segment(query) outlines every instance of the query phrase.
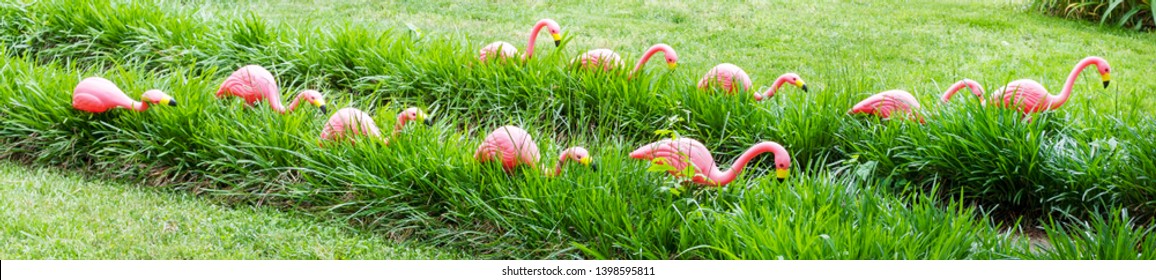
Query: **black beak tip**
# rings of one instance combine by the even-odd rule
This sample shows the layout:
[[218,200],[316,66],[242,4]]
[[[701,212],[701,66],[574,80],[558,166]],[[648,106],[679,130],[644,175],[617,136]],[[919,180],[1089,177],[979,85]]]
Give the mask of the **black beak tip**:
[[327,114],[327,109],[326,105],[323,105],[319,107],[319,108],[323,114]]
[[598,171],[598,167],[597,163],[593,163],[593,161],[590,165],[590,166],[592,170],[592,171],[596,172]]
[[561,40],[555,40],[554,42],[556,47],[560,47],[561,43]]
[[800,88],[805,92],[809,92],[808,89],[807,85],[804,85]]
[[777,178],[777,181],[779,182],[783,182],[787,179],[785,178]]
[[1105,89],[1106,88],[1109,86],[1110,82],[1111,81],[1103,81],[1103,85]]
[[424,120],[423,123],[428,126],[432,126],[433,124],[433,123],[432,119],[428,119],[428,118]]
[[177,106],[177,102],[174,100],[170,100],[168,104],[169,106],[173,106],[173,107]]

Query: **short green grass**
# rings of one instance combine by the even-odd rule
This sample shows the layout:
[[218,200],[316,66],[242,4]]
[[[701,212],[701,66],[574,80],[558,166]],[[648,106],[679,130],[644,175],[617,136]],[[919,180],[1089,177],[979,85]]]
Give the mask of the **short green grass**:
[[163,191],[139,186],[88,180],[79,176],[50,168],[21,166],[9,161],[0,161],[0,212],[4,213],[0,223],[0,259],[11,259],[431,259],[466,258],[462,254],[410,244],[395,244],[378,235],[361,233],[331,220],[324,220],[276,211],[266,207],[243,206],[235,208],[226,208],[184,192]]

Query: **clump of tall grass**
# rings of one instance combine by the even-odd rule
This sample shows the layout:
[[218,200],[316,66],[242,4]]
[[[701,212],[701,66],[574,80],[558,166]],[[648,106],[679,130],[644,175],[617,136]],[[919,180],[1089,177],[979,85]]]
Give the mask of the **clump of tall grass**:
[[[605,172],[570,167],[562,177],[547,178],[527,168],[508,175],[497,165],[478,164],[470,155],[481,140],[457,129],[454,118],[440,119],[434,127],[413,127],[386,146],[370,142],[319,148],[314,144],[321,127],[316,111],[305,110],[284,116],[263,108],[243,109],[239,102],[216,100],[210,93],[222,73],[193,74],[183,68],[152,76],[140,67],[109,65],[80,66],[53,62],[41,65],[5,55],[6,68],[0,69],[0,108],[11,116],[0,121],[5,156],[78,168],[100,168],[105,176],[148,182],[160,181],[241,203],[261,204],[333,215],[401,239],[415,238],[429,243],[466,248],[487,257],[691,259],[747,258],[836,259],[980,259],[1008,257],[1021,247],[999,232],[987,218],[956,202],[942,202],[924,197],[912,200],[898,199],[868,183],[847,181],[819,171],[803,171],[782,183],[761,175],[772,169],[769,164],[754,163],[740,179],[727,188],[694,191],[675,196],[657,186],[673,183],[667,176],[647,175],[644,163],[624,156],[633,146],[614,136],[576,133],[560,141],[552,137],[538,137],[547,161],[567,145],[599,142],[591,149]],[[75,81],[90,74],[108,77],[129,93],[157,87],[169,91],[182,106],[155,109],[142,113],[122,111],[96,115],[71,110],[68,96]],[[401,106],[378,107],[366,106],[388,128],[390,118]],[[551,123],[514,121],[537,135],[548,135]],[[367,97],[336,100],[334,106],[366,103]],[[914,231],[922,234],[896,239]]]
[[1030,4],[1031,9],[1062,17],[1097,21],[1101,24],[1107,24],[1139,30],[1151,30],[1156,29],[1156,8],[1150,0],[1033,0]]

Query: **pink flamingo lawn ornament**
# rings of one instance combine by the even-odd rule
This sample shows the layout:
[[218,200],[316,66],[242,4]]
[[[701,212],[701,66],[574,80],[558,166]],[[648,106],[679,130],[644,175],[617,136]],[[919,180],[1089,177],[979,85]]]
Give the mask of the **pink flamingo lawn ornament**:
[[1103,85],[1106,89],[1110,82],[1110,67],[1105,59],[1094,56],[1089,56],[1079,61],[1070,73],[1059,95],[1052,95],[1039,83],[1030,79],[1024,79],[1013,81],[997,90],[993,95],[993,100],[997,101],[997,106],[1008,108],[1014,106],[1025,115],[1026,120],[1031,121],[1029,114],[1039,112],[1058,109],[1069,99],[1074,86],[1075,81],[1083,70],[1090,65],[1094,65],[1100,74]]
[[263,67],[255,65],[247,65],[235,71],[223,82],[216,93],[217,98],[224,98],[228,95],[244,98],[247,106],[252,107],[256,102],[267,99],[272,109],[283,114],[295,110],[303,98],[320,109],[323,114],[327,112],[323,95],[315,90],[304,90],[297,95],[290,104],[288,110],[282,105],[280,93],[274,76]]
[[898,113],[914,115],[921,123],[925,122],[921,116],[914,111],[921,108],[919,102],[908,92],[901,90],[890,90],[870,96],[855,105],[847,114],[872,114],[880,117],[886,120],[891,118],[894,114]]
[[[531,30],[529,40],[526,51],[522,56],[522,60],[527,60],[533,55],[536,39],[544,26],[553,38],[556,47],[560,46],[562,38],[561,35],[561,29],[558,23],[551,19],[546,18],[537,22]],[[513,57],[517,52],[517,48],[511,44],[503,41],[498,41],[487,45],[479,51],[479,60],[484,62],[491,58],[498,58],[504,61],[507,57]]]
[[[735,84],[736,80],[741,85],[743,91],[749,90],[752,85],[751,80],[746,72],[736,65],[728,63],[722,63],[710,69],[699,81],[697,87],[704,90],[712,86],[719,86],[727,93],[732,93],[738,89]],[[755,101],[760,101],[765,97],[771,97],[783,84],[788,83],[798,86],[805,92],[807,92],[807,88],[804,81],[796,73],[786,73],[777,78],[770,89],[763,93],[754,93]]]
[[700,142],[693,139],[680,137],[672,139],[666,139],[645,145],[630,153],[630,157],[643,160],[649,160],[656,164],[667,165],[674,168],[668,172],[677,177],[683,176],[680,172],[689,166],[693,168],[694,174],[691,178],[691,182],[702,185],[715,186],[724,186],[732,182],[743,169],[748,162],[758,155],[764,153],[773,153],[776,171],[776,177],[781,181],[788,177],[791,164],[789,152],[778,143],[767,141],[756,144],[739,156],[727,171],[721,171],[715,163],[710,151]]
[[[503,167],[507,172],[511,172],[520,164],[528,165],[537,171],[540,157],[538,147],[526,131],[516,126],[504,126],[495,130],[486,136],[483,142],[476,151],[474,157],[482,163],[497,159],[501,161]],[[551,177],[561,175],[562,167],[568,160],[577,162],[583,165],[590,166],[593,170],[597,170],[597,166],[585,148],[576,146],[567,149],[562,152],[552,172],[545,170],[547,176]]]
[[74,89],[72,96],[72,106],[76,109],[87,112],[94,113],[102,113],[113,108],[124,108],[139,112],[147,110],[150,103],[159,104],[166,104],[170,106],[176,106],[176,101],[170,96],[158,90],[149,90],[143,93],[142,98],[142,102],[135,101],[130,98],[112,82],[106,79],[98,77],[90,77],[82,80]]
[[986,100],[984,97],[985,93],[981,85],[977,82],[973,80],[969,79],[963,79],[950,86],[948,90],[941,96],[941,101],[944,103],[948,103],[953,95],[964,88],[967,88],[975,95],[980,99],[981,105],[986,105]]
[[[595,49],[587,52],[571,61],[571,64],[578,63],[581,68],[586,69],[601,68],[606,71],[619,67],[623,67],[624,63],[618,54],[608,49]],[[628,76],[631,77],[641,69],[652,56],[658,52],[663,52],[669,69],[674,70],[677,65],[678,57],[673,48],[668,45],[659,43],[652,46],[645,52]]]
[[[321,141],[337,140],[343,138],[348,132],[354,135],[367,135],[381,140],[385,145],[389,145],[389,140],[383,137],[378,127],[370,115],[360,110],[351,107],[347,107],[339,110],[330,118],[324,127],[320,135]],[[406,124],[412,121],[420,121],[430,126],[431,121],[423,111],[415,107],[411,107],[398,114],[392,137],[396,137],[402,130]],[[323,143],[319,141],[319,146]]]

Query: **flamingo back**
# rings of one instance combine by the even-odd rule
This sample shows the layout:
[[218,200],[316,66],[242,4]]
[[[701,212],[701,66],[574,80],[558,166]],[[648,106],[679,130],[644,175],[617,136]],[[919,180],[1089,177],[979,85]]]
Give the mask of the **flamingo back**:
[[268,98],[277,100],[271,100],[271,102],[280,103],[279,89],[276,83],[275,77],[267,70],[261,66],[253,65],[246,65],[232,73],[222,84],[215,95],[219,98],[223,98],[226,94],[243,98],[247,104],[252,105],[256,102]]
[[919,103],[911,94],[901,90],[892,90],[873,95],[855,105],[849,113],[858,114],[873,114],[885,119],[889,119],[893,113],[897,112],[914,113],[912,109],[920,109]]
[[479,60],[486,61],[490,58],[494,58],[503,60],[515,56],[517,52],[517,48],[511,44],[506,42],[499,41],[487,45],[479,51]]
[[540,158],[538,147],[526,131],[516,126],[503,126],[488,134],[475,153],[475,158],[482,162],[487,162],[499,156],[503,166],[508,171],[512,171],[519,163],[535,166]]
[[109,109],[119,106],[130,106],[134,101],[130,98],[112,82],[106,79],[98,77],[89,77],[84,79],[74,88],[72,106],[77,109],[88,112],[97,113],[105,112]]
[[1049,94],[1043,86],[1034,80],[1026,79],[1012,81],[1004,87],[999,88],[993,95],[992,99],[998,103],[997,106],[1008,108],[1013,107],[1025,113],[1031,113],[1038,112],[1046,108],[1046,104],[1043,101],[1045,96]]
[[742,69],[735,65],[727,63],[723,63],[710,69],[698,83],[698,87],[701,89],[705,89],[713,85],[718,85],[722,87],[724,91],[729,93],[735,90],[734,84],[736,79],[742,84],[744,90],[749,90],[752,84],[748,74]]
[[675,176],[681,176],[681,171],[691,166],[695,174],[703,174],[706,172],[717,172],[717,167],[711,154],[703,144],[696,140],[688,138],[679,138],[675,139],[665,139],[642,146],[629,154],[633,158],[646,160],[663,159],[655,164],[668,165],[674,169],[668,172]]
[[596,49],[587,52],[579,57],[577,62],[582,68],[589,69],[600,67],[604,70],[608,71],[616,67],[621,67],[625,65],[618,54],[608,49]]
[[324,127],[320,137],[324,140],[333,140],[345,137],[346,132],[350,132],[355,135],[367,135],[376,137],[380,137],[381,133],[371,116],[364,112],[355,108],[347,107],[337,111],[328,121]]

